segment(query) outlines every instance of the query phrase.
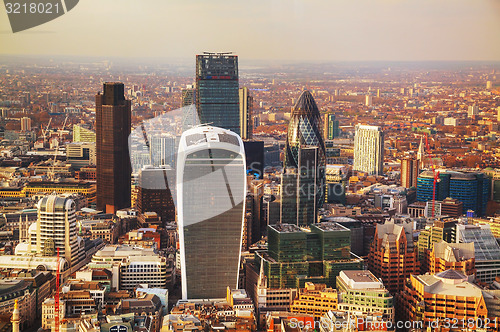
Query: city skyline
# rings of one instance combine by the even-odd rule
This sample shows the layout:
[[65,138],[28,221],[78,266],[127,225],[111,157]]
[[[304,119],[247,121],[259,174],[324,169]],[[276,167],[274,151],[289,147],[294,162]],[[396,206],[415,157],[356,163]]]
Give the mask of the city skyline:
[[[401,2],[385,0],[356,3],[345,1],[311,1],[297,0],[292,3],[279,0],[269,2],[233,3],[229,7],[226,1],[213,1],[209,4],[198,1],[175,3],[156,0],[147,3],[128,1],[117,6],[115,1],[101,2],[91,0],[80,3],[70,12],[49,23],[15,34],[11,32],[6,12],[0,12],[0,43],[4,46],[0,52],[6,54],[107,56],[143,57],[146,52],[148,57],[169,58],[188,58],[205,50],[216,51],[232,51],[243,58],[255,60],[328,61],[410,61],[477,60],[500,61],[500,46],[494,41],[500,28],[500,4],[492,0],[471,2],[466,0],[420,1],[409,1]],[[109,43],[109,36],[113,36],[115,43]],[[133,48],[127,47],[131,43],[135,44]],[[106,28],[107,34],[101,33]]]

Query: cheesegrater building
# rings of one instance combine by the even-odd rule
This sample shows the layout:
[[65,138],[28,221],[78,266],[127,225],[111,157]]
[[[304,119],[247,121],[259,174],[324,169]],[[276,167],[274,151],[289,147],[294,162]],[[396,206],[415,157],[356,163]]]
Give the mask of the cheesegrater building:
[[182,299],[203,299],[224,298],[228,286],[233,290],[237,287],[245,206],[246,188],[246,167],[244,146],[240,137],[231,131],[211,126],[200,126],[184,132],[180,140],[177,164],[177,200],[181,261]]

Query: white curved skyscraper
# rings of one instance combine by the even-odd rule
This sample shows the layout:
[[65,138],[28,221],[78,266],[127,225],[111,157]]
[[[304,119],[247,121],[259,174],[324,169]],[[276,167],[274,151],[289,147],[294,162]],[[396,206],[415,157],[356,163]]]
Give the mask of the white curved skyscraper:
[[212,126],[200,126],[184,132],[180,140],[177,161],[177,201],[181,258],[182,292],[183,299],[197,299],[222,298],[226,296],[226,290],[228,286],[233,289],[237,287],[245,206],[246,186],[246,167],[244,147],[241,139],[235,132]]

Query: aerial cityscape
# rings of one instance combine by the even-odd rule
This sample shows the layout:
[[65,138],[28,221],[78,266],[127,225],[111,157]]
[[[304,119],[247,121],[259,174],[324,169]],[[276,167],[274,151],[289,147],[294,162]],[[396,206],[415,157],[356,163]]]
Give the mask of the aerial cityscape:
[[[398,49],[401,35],[393,29],[376,45],[366,40],[363,50],[325,32],[337,23],[325,22],[325,29],[306,37],[288,22],[290,18],[305,22],[304,29],[318,26],[311,13],[322,19],[336,6],[352,14],[355,7],[339,0],[333,7],[321,1],[261,4],[269,13],[255,19],[255,32],[269,26],[269,34],[258,37],[246,34],[251,25],[242,11],[255,14],[253,6],[238,4],[230,10],[219,0],[213,4],[167,4],[154,0],[143,6],[132,0],[121,7],[111,0],[94,17],[103,35],[79,34],[63,43],[74,22],[80,22],[94,0],[84,4],[76,1],[52,22],[17,32],[9,8],[0,18],[0,94],[0,331],[81,332],[226,332],[500,331],[500,49],[490,37],[500,32],[499,4],[485,0],[476,9],[462,0],[445,15],[449,1],[434,5],[440,13],[426,14],[424,9],[433,7],[427,0],[399,4],[376,0],[358,14],[368,21],[372,9],[393,23],[373,24],[373,36],[386,30],[385,24],[411,26],[413,14],[424,22],[421,33],[431,32],[435,20],[470,17],[469,28],[441,29],[444,39],[431,33],[425,42],[411,32],[408,48],[427,48],[410,56]],[[178,33],[193,37],[185,47],[165,35],[173,50],[152,43],[150,57],[145,44],[162,35],[153,33],[160,21],[174,33],[176,19],[168,12],[170,23],[156,16],[151,3],[162,9],[188,9],[206,25],[207,40],[187,27]],[[111,15],[114,10],[117,16],[134,11],[144,26],[141,38],[125,19]],[[208,25],[206,15],[224,19],[229,12],[241,25],[232,31],[218,20]],[[305,48],[317,45],[311,57],[294,47],[293,32]],[[468,48],[474,43],[462,29],[477,29],[476,54]],[[342,57],[333,57],[326,38],[336,44]],[[107,46],[121,50],[126,44],[131,52],[118,55]],[[360,18],[338,17],[339,22],[360,22]],[[279,23],[291,33],[279,35]],[[269,42],[269,53],[256,51]],[[93,53],[86,50],[94,42],[99,45]],[[403,23],[390,15],[397,14],[409,21]],[[109,14],[109,25],[99,22]]]

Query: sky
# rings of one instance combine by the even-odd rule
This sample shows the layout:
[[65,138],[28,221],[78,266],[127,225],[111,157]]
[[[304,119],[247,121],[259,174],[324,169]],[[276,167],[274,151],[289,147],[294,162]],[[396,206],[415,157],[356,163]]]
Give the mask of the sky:
[[252,60],[328,61],[500,61],[500,0],[80,0],[76,7],[59,18],[37,27],[22,32],[12,33],[5,8],[0,5],[0,54],[19,55],[70,55],[103,57],[164,58],[191,58],[204,51],[232,51],[241,58]]

